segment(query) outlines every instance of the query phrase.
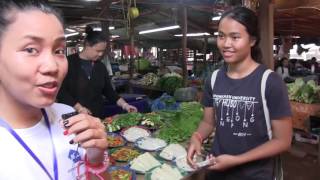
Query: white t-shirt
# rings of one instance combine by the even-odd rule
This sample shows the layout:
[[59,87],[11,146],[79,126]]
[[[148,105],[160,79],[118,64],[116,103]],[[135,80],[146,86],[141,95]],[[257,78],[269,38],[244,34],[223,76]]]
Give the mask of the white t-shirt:
[[[49,178],[45,172],[18,142],[6,129],[0,126],[0,180],[16,180],[20,179],[29,180],[47,180]],[[56,103],[45,109],[49,118],[53,140],[56,151],[58,168],[59,180],[71,180],[76,179],[77,172],[75,167],[78,161],[83,158],[84,150],[79,148],[77,153],[77,145],[70,145],[69,142],[74,136],[66,136],[62,134],[64,130],[59,123],[62,114],[72,112],[75,110],[71,107],[63,104]],[[25,129],[15,129],[16,132],[34,153],[42,162],[53,178],[54,177],[53,164],[53,157],[52,148],[49,131],[45,123],[44,118],[33,127]]]
[[285,79],[285,78],[290,76],[289,73],[289,71],[287,67],[283,67],[283,71],[282,70],[281,66],[280,68],[279,66],[276,70],[276,72],[283,78],[281,79]]

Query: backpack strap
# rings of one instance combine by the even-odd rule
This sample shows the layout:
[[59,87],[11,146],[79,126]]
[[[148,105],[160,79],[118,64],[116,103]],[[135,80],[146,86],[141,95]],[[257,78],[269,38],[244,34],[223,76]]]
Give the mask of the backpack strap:
[[272,138],[272,134],[271,123],[270,117],[269,110],[267,106],[266,95],[265,97],[266,88],[266,84],[268,77],[272,71],[273,70],[267,69],[263,74],[261,82],[261,92],[263,107],[265,119],[267,127],[268,137],[269,135],[269,140],[273,139]]
[[219,69],[215,70],[212,74],[211,79],[211,84],[212,90],[213,90],[215,83],[217,75],[219,71]]

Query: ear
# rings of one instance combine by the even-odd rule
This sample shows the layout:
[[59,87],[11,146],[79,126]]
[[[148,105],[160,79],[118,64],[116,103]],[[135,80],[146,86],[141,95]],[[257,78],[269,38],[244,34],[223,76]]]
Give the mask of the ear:
[[250,46],[253,47],[256,43],[256,38],[255,37],[251,37],[250,40]]

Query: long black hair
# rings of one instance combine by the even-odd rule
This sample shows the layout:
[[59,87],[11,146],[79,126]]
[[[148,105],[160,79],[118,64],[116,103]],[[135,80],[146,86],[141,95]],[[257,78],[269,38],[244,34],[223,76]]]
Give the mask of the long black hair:
[[243,25],[250,36],[256,40],[254,41],[256,41],[254,45],[251,49],[251,56],[256,62],[261,63],[262,55],[259,45],[260,39],[260,33],[259,28],[257,14],[256,16],[255,12],[245,7],[236,7],[223,13],[219,22],[219,25],[222,20],[223,19],[227,17],[232,19],[238,22]]
[[4,33],[9,25],[14,22],[14,13],[21,12],[29,10],[39,10],[47,14],[52,14],[56,16],[60,21],[63,26],[63,19],[58,11],[47,4],[41,0],[1,0],[0,3],[0,41],[1,41],[3,33]]
[[93,46],[98,43],[105,42],[106,42],[107,37],[100,31],[93,31],[92,27],[88,25],[85,30],[86,34],[87,34],[85,38],[85,45],[92,46]]

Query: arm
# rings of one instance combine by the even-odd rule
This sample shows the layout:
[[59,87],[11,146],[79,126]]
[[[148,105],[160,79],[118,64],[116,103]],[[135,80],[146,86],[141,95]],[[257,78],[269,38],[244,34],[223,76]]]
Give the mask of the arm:
[[276,120],[272,120],[273,138],[269,141],[253,149],[242,154],[233,156],[234,155],[221,155],[216,157],[212,157],[212,161],[213,165],[208,168],[218,170],[223,170],[239,165],[253,161],[270,157],[274,156],[283,152],[289,149],[291,144],[292,130],[292,123],[291,118],[287,117],[282,119]]
[[[202,143],[200,139],[204,139],[208,137],[212,132],[214,128],[215,124],[213,120],[214,114],[215,113],[213,107],[205,107],[204,110],[204,115],[202,120],[200,123],[196,132],[200,134],[195,134],[193,134],[190,140],[187,156],[188,163],[194,167],[196,167],[196,165],[193,159],[196,152],[198,156],[199,155],[201,154],[201,149]],[[198,137],[198,135],[200,135],[201,138]]]
[[117,102],[115,103],[123,109],[127,111],[128,112],[137,112],[137,108],[133,106],[128,104],[124,99],[120,97],[117,101]]

